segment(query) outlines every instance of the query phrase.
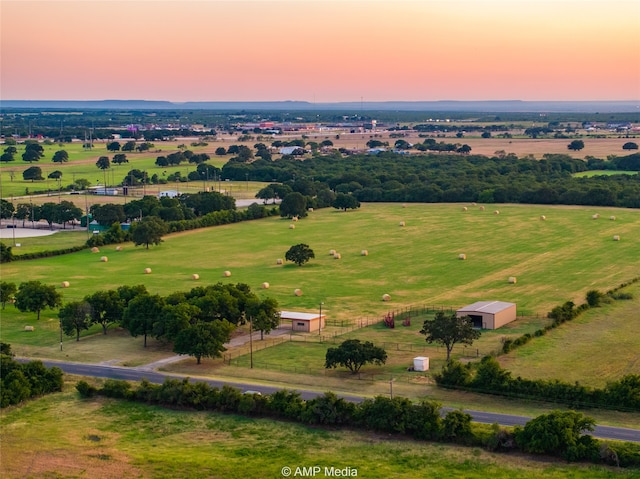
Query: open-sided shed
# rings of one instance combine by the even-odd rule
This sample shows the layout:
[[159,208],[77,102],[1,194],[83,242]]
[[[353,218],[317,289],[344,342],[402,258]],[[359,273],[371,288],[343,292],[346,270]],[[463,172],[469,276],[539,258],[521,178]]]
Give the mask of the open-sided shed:
[[320,315],[316,313],[310,313],[286,311],[281,311],[280,316],[282,320],[291,320],[292,324],[292,330],[294,331],[309,332],[318,331],[325,326],[325,314]]
[[469,316],[473,322],[474,327],[484,329],[497,329],[516,319],[516,304],[507,302],[497,301],[480,301],[456,310],[456,317]]

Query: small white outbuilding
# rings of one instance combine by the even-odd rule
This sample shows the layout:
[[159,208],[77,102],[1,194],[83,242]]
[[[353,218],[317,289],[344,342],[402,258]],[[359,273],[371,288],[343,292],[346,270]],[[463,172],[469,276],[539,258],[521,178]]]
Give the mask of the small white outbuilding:
[[413,366],[415,371],[428,371],[429,369],[429,357],[415,357],[413,360],[414,366]]

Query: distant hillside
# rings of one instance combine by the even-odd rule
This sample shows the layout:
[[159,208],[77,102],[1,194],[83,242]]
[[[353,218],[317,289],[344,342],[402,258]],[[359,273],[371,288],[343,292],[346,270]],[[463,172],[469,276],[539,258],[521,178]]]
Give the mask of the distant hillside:
[[65,101],[61,100],[0,100],[0,109],[75,110],[97,109],[104,110],[177,110],[268,111],[281,110],[292,111],[335,110],[348,111],[391,111],[476,112],[552,112],[556,113],[569,112],[583,112],[587,113],[604,112],[611,113],[640,112],[640,100],[627,101],[522,101],[518,100],[500,101],[415,101],[363,102],[314,103],[302,101],[279,101],[263,102],[257,101],[237,102],[233,101],[223,102],[187,102],[181,103],[165,101],[126,100]]

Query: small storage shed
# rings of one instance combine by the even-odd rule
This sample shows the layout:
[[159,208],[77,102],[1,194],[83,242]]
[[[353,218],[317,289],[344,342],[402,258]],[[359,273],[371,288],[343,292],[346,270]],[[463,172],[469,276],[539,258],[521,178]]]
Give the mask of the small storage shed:
[[416,357],[413,359],[414,365],[414,371],[428,371],[429,369],[429,357]]
[[516,319],[516,304],[507,302],[497,301],[480,301],[464,307],[456,311],[457,317],[469,316],[473,322],[474,328],[489,329],[497,329]]
[[281,311],[280,315],[282,320],[292,321],[292,331],[309,332],[318,331],[325,326],[325,320],[326,316],[324,314],[320,315],[316,313],[310,313],[286,311]]

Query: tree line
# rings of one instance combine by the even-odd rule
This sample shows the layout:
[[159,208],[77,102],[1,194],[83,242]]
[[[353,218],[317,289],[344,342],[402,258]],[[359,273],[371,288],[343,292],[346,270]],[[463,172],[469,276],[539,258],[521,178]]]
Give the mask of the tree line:
[[129,286],[123,285],[114,290],[101,290],[85,296],[82,300],[63,304],[62,296],[54,286],[31,280],[18,285],[4,281],[0,283],[0,297],[3,309],[8,301],[12,301],[15,307],[22,312],[36,312],[38,321],[42,310],[60,307],[58,315],[62,331],[69,336],[75,336],[78,342],[82,332],[94,325],[100,325],[105,336],[109,327],[116,326],[123,327],[134,337],[142,336],[146,348],[148,336],[167,343],[172,343],[174,352],[194,356],[199,364],[202,358],[219,356],[237,326],[250,322],[253,330],[268,334],[279,325],[280,317],[278,302],[272,298],[261,299],[245,284],[217,284],[194,288],[187,292],[177,292],[164,296],[150,294],[144,285]]
[[252,180],[281,183],[306,196],[317,197],[323,191],[351,194],[360,202],[469,202],[492,203],[561,204],[627,207],[640,208],[640,183],[637,175],[625,175],[574,177],[575,173],[606,167],[607,169],[640,171],[640,153],[605,160],[591,159],[585,161],[558,154],[547,154],[540,160],[501,153],[497,156],[436,154],[403,155],[385,151],[376,155],[354,155],[345,157],[336,152],[328,155],[316,156],[302,161],[283,159],[268,161],[261,159],[248,163],[226,163],[220,172],[224,178],[240,181],[249,176]]
[[423,400],[416,404],[406,398],[377,396],[358,403],[348,402],[331,391],[305,401],[297,391],[281,390],[269,395],[245,393],[226,385],[221,388],[211,387],[206,382],[191,382],[187,377],[184,380],[166,379],[163,384],[153,384],[146,380],[136,384],[119,380],[106,380],[103,386],[98,388],[84,381],[77,382],[76,388],[82,397],[89,398],[96,395],[174,408],[231,413],[257,417],[265,417],[333,428],[350,428],[419,440],[446,442],[484,448],[498,452],[518,451],[555,456],[571,461],[582,461],[626,467],[640,466],[640,447],[636,444],[619,442],[611,443],[595,439],[588,433],[594,430],[595,423],[593,419],[575,411],[556,411],[531,419],[524,427],[516,426],[512,431],[495,424],[488,426],[473,425],[470,415],[458,409],[443,414],[439,402]]

